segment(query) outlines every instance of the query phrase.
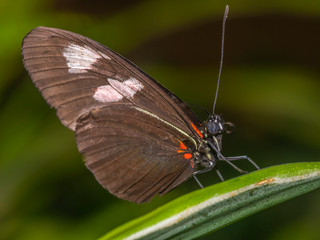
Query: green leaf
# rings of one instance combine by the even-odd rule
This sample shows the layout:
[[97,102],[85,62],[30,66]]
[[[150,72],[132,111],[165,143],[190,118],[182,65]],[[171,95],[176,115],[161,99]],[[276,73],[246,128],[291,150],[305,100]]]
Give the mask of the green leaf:
[[100,239],[192,239],[217,230],[252,214],[313,190],[320,187],[320,162],[312,162],[310,163],[297,163],[280,165],[264,169],[202,189],[193,192],[185,195],[139,218],[129,222],[113,230]]

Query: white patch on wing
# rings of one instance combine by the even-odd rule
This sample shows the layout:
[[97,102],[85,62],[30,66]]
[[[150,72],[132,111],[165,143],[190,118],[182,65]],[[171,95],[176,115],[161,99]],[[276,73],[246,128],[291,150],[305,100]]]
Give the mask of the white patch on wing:
[[106,85],[98,87],[95,92],[93,96],[94,99],[100,102],[106,103],[111,102],[116,102],[122,100],[123,96],[130,99],[131,98],[139,91],[143,88],[143,85],[137,79],[133,78],[128,79],[123,82],[109,78],[108,77],[108,81],[110,85]]
[[108,77],[108,82],[109,82],[111,86],[124,96],[128,98],[132,98],[135,94],[143,88],[143,85],[137,79],[133,78],[131,78],[122,82],[109,78]]
[[113,88],[109,85],[105,85],[97,88],[94,95],[93,94],[94,99],[100,102],[106,103],[111,102],[115,102],[119,101],[124,97]]
[[92,65],[100,58],[101,58],[101,55],[94,51],[94,50],[87,46],[82,46],[74,44],[69,44],[65,49],[64,47],[63,55],[66,59],[69,73],[84,73],[88,71],[86,70],[92,69]]

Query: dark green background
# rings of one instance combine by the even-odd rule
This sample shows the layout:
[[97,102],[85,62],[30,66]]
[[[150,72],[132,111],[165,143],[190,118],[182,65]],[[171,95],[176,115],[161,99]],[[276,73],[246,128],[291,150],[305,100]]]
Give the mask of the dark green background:
[[[101,188],[84,166],[75,144],[73,133],[60,123],[53,110],[49,108],[33,84],[22,65],[20,49],[23,37],[33,28],[41,25],[60,28],[83,34],[108,46],[131,60],[188,103],[202,119],[206,117],[201,108],[211,111],[215,90],[220,54],[221,25],[225,4],[230,4],[230,12],[227,24],[225,51],[225,60],[216,112],[221,112],[226,120],[235,123],[237,127],[233,134],[224,138],[223,151],[225,156],[248,154],[262,167],[291,162],[319,161],[320,147],[320,2],[312,0],[302,1],[279,0],[275,1],[197,1],[193,0],[179,1],[162,0],[146,1],[129,1],[58,0],[46,1],[40,0],[18,1],[0,0],[0,7],[0,177],[0,239],[95,239],[118,225],[143,214],[183,194],[199,188],[192,179],[167,195],[157,198],[146,204],[139,205],[118,199]],[[206,239],[308,239],[320,239],[320,191],[318,190],[250,217],[210,235]],[[215,172],[199,176],[204,185],[214,184],[218,179]],[[225,178],[235,177],[237,173],[228,166],[221,166]],[[239,166],[249,170],[254,170],[248,163],[242,162]]]

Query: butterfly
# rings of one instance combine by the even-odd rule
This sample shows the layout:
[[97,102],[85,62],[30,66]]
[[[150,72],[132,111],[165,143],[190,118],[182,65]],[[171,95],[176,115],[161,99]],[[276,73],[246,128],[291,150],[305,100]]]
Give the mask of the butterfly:
[[149,201],[157,194],[163,195],[193,176],[202,187],[195,175],[212,170],[219,159],[225,161],[240,171],[231,161],[245,158],[251,161],[247,156],[225,157],[221,154],[222,134],[227,133],[231,124],[224,121],[219,114],[211,114],[203,124],[184,102],[128,60],[106,47],[95,41],[81,35],[60,29],[44,27],[36,27],[24,38],[22,47],[23,63],[33,82],[49,105],[56,109],[57,115],[63,125],[74,131],[79,152],[84,155],[86,167],[91,171],[99,183],[111,193],[120,198],[139,203]]

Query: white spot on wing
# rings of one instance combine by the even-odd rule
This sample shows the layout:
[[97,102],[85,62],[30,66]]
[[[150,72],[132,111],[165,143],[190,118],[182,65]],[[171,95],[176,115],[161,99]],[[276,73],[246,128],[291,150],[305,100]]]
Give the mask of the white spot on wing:
[[137,79],[133,78],[131,78],[123,82],[118,81],[110,78],[108,78],[108,82],[109,82],[111,86],[124,96],[128,98],[132,98],[135,94],[143,88],[143,85]]
[[119,101],[124,97],[109,85],[105,85],[97,88],[94,95],[93,94],[94,99],[100,102],[106,103],[111,102],[115,102]]
[[101,59],[101,55],[94,51],[94,50],[87,46],[81,46],[74,44],[69,44],[64,50],[63,55],[66,59],[69,73],[83,73],[87,72],[88,69],[92,69],[92,66],[100,57]]
[[134,91],[135,91],[135,93],[141,90],[143,87],[142,83],[138,81],[138,80],[134,78],[131,78],[129,79],[125,81],[124,80],[124,85],[125,85],[130,88]]
[[93,94],[94,99],[100,102],[106,103],[111,102],[115,102],[119,101],[124,97],[131,99],[135,94],[143,88],[143,85],[137,79],[133,78],[128,79],[123,82],[109,78],[108,77],[108,81],[110,85],[106,85],[98,87],[96,90],[94,96]]

